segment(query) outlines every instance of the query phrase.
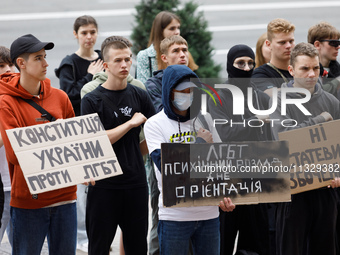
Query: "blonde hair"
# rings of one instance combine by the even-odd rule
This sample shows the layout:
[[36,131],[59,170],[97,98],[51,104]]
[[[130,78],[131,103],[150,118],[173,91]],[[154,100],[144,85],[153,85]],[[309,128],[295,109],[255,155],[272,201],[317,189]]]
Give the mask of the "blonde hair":
[[[169,49],[172,45],[177,44],[179,45],[184,44],[188,47],[188,44],[186,40],[181,36],[177,35],[174,35],[163,39],[160,45],[160,53],[163,54],[167,55]],[[188,67],[193,71],[194,71],[198,69],[198,65],[195,62],[190,52],[188,50]],[[164,69],[168,66],[162,61],[158,63],[159,70],[160,69]]]
[[340,37],[340,32],[333,26],[330,23],[323,21],[309,28],[308,33],[307,39],[309,43],[314,44],[315,41],[319,41],[325,39],[339,39]]
[[255,61],[256,65],[255,68],[256,68],[266,63],[266,62],[263,55],[262,50],[263,45],[267,38],[267,33],[265,32],[259,37],[256,46],[256,50]]
[[174,35],[163,39],[160,44],[160,53],[162,54],[166,54],[168,53],[168,49],[174,44],[179,44],[177,45],[186,44],[184,45],[188,46],[187,42],[182,36],[176,35]]
[[279,18],[272,20],[267,26],[267,39],[271,42],[273,38],[275,33],[285,33],[287,34],[295,31],[295,26],[290,22],[286,20],[281,18]]

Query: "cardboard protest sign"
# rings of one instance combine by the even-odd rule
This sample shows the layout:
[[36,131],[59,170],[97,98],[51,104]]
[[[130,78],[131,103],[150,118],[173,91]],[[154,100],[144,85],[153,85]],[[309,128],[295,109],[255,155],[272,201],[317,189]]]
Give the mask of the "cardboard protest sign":
[[291,168],[291,190],[292,194],[298,193],[323,187],[328,186],[335,177],[340,177],[340,137],[338,133],[340,128],[340,120],[337,120],[321,124],[279,133],[279,140],[289,141],[289,148]]
[[97,114],[90,114],[88,115],[21,128],[6,130],[9,139],[12,147],[17,157],[31,194],[36,194],[75,185],[80,183],[89,182],[91,178],[98,180],[121,174],[122,172],[111,144],[99,118]]
[[252,204],[272,202],[285,202],[290,201],[289,170],[289,159],[288,144],[284,142],[272,141],[274,142],[244,142],[224,143],[202,144],[189,144],[165,143],[161,145],[162,169],[162,187],[163,203],[165,207],[182,207],[209,205],[218,205],[223,197],[231,197],[234,204]]

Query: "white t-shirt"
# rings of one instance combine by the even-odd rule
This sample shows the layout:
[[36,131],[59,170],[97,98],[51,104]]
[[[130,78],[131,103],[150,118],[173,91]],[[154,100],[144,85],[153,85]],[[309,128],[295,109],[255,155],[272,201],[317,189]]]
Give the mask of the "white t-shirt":
[[10,191],[11,189],[11,185],[9,172],[8,165],[6,157],[5,148],[3,145],[0,149],[0,172],[3,185],[4,192]]
[[[162,178],[160,170],[154,165],[155,172],[160,192],[159,199],[159,220],[180,221],[193,221],[206,220],[216,218],[219,216],[218,206],[211,206],[189,207],[163,207],[162,192]],[[178,121],[170,120],[164,112],[164,110],[161,111],[147,120],[144,127],[145,138],[146,138],[148,149],[150,154],[157,149],[161,149],[161,143],[171,143],[170,138],[175,134],[179,134],[179,125]],[[190,128],[191,121],[190,120],[186,122],[180,122],[180,127],[181,133],[192,131]]]

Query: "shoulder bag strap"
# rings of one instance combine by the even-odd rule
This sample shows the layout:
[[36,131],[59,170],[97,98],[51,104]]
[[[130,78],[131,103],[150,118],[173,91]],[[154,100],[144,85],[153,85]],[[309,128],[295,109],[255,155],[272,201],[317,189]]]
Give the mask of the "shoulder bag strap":
[[55,118],[48,112],[42,107],[34,101],[31,99],[23,99],[22,97],[22,100],[29,104],[37,110],[42,114],[41,117],[44,118],[45,118],[51,122],[56,120],[56,118]]
[[289,82],[287,78],[282,74],[283,73],[279,71],[278,68],[277,68],[273,65],[271,63],[267,63],[267,65],[274,69],[274,70],[278,72],[285,82],[286,83],[288,83]]

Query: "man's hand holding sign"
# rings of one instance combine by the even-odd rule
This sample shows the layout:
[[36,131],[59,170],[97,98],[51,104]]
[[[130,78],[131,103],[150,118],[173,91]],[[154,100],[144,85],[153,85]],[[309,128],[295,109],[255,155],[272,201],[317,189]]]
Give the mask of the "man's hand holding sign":
[[21,128],[11,129],[6,131],[12,146],[23,172],[31,194],[35,194],[70,186],[82,183],[86,184],[90,182],[94,185],[94,181],[121,174],[122,172],[106,132],[103,127],[97,114],[87,115],[54,122]]

